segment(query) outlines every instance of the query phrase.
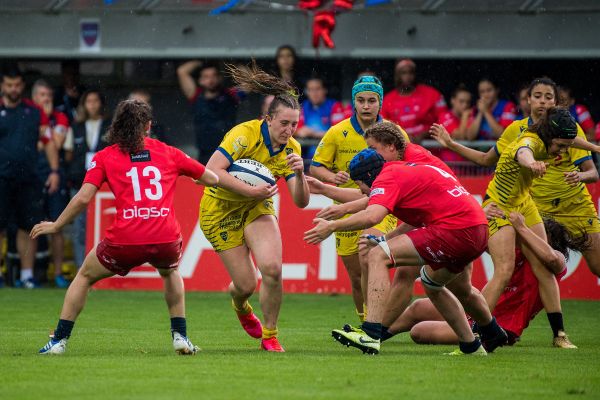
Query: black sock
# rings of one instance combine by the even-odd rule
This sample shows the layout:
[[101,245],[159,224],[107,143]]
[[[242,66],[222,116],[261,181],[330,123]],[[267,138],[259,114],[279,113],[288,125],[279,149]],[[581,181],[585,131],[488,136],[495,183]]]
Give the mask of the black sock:
[[59,319],[59,321],[56,329],[54,333],[54,340],[58,341],[65,338],[69,338],[74,325],[74,321]]
[[480,340],[477,338],[472,342],[459,342],[459,347],[462,352],[466,354],[474,353],[480,346],[481,344]]
[[564,331],[564,328],[562,314],[561,312],[556,312],[554,313],[547,313],[547,317],[553,332],[554,337],[557,337],[559,331]]
[[177,332],[181,335],[187,337],[186,322],[186,318],[182,317],[173,317],[175,318],[171,318],[171,332]]
[[365,322],[361,325],[361,329],[371,337],[371,338],[376,339],[380,339],[382,335],[382,327],[381,323]]
[[482,337],[492,337],[497,334],[498,331],[499,333],[500,328],[496,321],[495,317],[493,317],[491,321],[488,325],[483,326],[483,325],[479,326],[479,329],[481,333]]
[[394,334],[389,332],[389,327],[383,326],[382,325],[381,336],[381,340],[384,341],[394,336],[396,335]]

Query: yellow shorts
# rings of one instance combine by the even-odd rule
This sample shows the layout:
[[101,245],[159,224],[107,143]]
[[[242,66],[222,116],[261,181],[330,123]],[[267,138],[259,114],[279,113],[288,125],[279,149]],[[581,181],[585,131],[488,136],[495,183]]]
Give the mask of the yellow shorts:
[[600,233],[600,221],[592,199],[589,193],[586,197],[583,193],[579,196],[575,196],[565,199],[558,199],[553,202],[538,202],[536,204],[540,213],[543,218],[551,218],[565,226],[572,235],[579,236],[584,232],[588,234],[596,233]]
[[219,199],[207,195],[203,195],[200,205],[200,226],[204,234],[215,250],[218,252],[224,251],[244,244],[244,228],[252,222],[262,215],[275,215],[272,199],[248,202],[230,201]]
[[504,226],[510,226],[511,224],[508,218],[509,212],[518,212],[524,216],[525,220],[525,224],[529,227],[543,222],[539,212],[531,197],[528,197],[525,202],[516,207],[503,205],[496,201],[490,198],[488,198],[483,202],[482,207],[484,207],[491,202],[495,202],[499,208],[505,212],[506,218],[495,218],[488,221],[489,233],[490,237],[495,234],[498,230]]
[[[336,251],[339,256],[346,256],[353,255],[358,253],[358,244],[359,238],[363,231],[359,230],[360,231],[345,231],[335,232],[336,244]],[[396,228],[398,222],[397,218],[390,214],[385,217],[381,222],[373,227],[374,228],[385,234],[390,232]],[[342,217],[347,219],[351,214]]]

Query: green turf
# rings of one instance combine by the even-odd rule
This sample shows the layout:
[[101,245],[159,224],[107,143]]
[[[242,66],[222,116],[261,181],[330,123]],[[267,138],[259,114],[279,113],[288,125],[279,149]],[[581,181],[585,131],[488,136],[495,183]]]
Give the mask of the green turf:
[[0,293],[2,308],[0,328],[0,399],[192,399],[420,399],[435,398],[454,399],[519,399],[600,398],[600,302],[564,302],[566,324],[572,339],[580,348],[576,350],[552,349],[548,325],[543,313],[527,330],[521,343],[511,348],[503,348],[486,358],[448,357],[441,354],[454,348],[447,346],[421,346],[411,343],[406,335],[385,344],[379,356],[367,356],[355,349],[343,347],[331,338],[330,331],[346,322],[356,323],[349,296],[286,295],[280,319],[280,339],[287,352],[283,354],[269,354],[258,350],[258,341],[247,337],[238,325],[225,294],[187,293],[188,336],[204,350],[196,357],[179,357],[172,351],[167,312],[159,292],[129,292],[95,291],[90,294],[87,306],[76,325],[66,354],[60,357],[38,356],[36,351],[46,343],[48,333],[55,326],[64,291],[54,290],[31,291],[2,289]]

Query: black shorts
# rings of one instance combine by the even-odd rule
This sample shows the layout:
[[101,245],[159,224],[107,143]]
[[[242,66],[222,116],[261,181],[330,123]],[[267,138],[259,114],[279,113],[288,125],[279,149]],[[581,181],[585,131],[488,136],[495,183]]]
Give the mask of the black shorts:
[[43,220],[43,184],[36,178],[26,181],[22,181],[0,177],[0,233],[6,230],[9,220],[15,223],[19,228],[28,232],[33,228],[33,226]]

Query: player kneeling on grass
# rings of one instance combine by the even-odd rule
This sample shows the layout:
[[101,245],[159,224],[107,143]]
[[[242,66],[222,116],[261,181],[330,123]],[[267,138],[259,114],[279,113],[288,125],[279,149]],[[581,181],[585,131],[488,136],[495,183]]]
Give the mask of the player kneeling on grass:
[[[544,308],[538,290],[538,282],[527,260],[517,246],[515,268],[509,283],[500,297],[493,313],[498,322],[506,331],[509,337],[508,345],[513,345],[518,341],[531,320]],[[533,250],[536,258],[560,280],[567,272],[566,263],[570,250],[581,252],[586,250],[590,244],[589,236],[585,234],[576,237],[570,234],[565,226],[551,219],[544,219],[544,225],[548,239],[548,243],[534,233],[526,224],[523,214],[512,212],[509,218],[517,233],[519,239]],[[459,339],[435,308],[429,299],[418,299],[389,327],[389,332],[393,334],[410,331],[411,338],[418,344],[455,344]],[[554,342],[554,347],[569,348],[577,348],[570,343],[563,343],[560,335]],[[504,217],[503,213],[496,207],[494,211],[501,214],[494,217]],[[489,209],[485,212],[489,216]]]
[[[421,268],[421,279],[428,296],[459,337],[460,348],[450,355],[476,354],[483,355],[487,354],[479,339],[474,336],[467,321],[463,307],[481,327],[482,337],[491,351],[506,342],[506,334],[491,315],[483,297],[471,285],[469,275],[462,272],[467,265],[482,254],[487,245],[487,220],[478,203],[459,183],[452,175],[431,165],[402,162],[391,162],[384,164],[384,158],[371,149],[366,149],[357,154],[350,163],[350,174],[364,193],[370,193],[368,208],[346,219],[333,221],[315,218],[316,227],[305,233],[305,240],[310,243],[318,243],[335,231],[368,228],[382,220],[388,213],[392,213],[401,220],[418,228],[386,241],[385,237],[363,237],[362,241],[371,241],[372,248],[368,254],[369,281],[368,286],[368,303],[370,311],[361,329],[351,328],[333,331],[332,335],[343,344],[356,347],[366,353],[379,353],[382,332],[382,319],[390,286],[388,268],[429,264]],[[451,282],[454,291],[462,303],[445,286]]]
[[184,283],[177,269],[182,252],[182,242],[179,225],[175,217],[173,206],[174,191],[177,178],[182,175],[195,179],[197,183],[212,186],[218,184],[218,177],[211,171],[179,150],[147,136],[151,126],[152,115],[151,108],[146,104],[136,100],[125,100],[118,105],[108,136],[110,146],[95,155],[87,172],[82,187],[55,222],[42,222],[32,229],[31,236],[35,238],[43,234],[52,234],[58,232],[85,209],[103,183],[107,181],[115,196],[116,216],[113,225],[107,230],[106,238],[90,251],[77,275],[67,291],[57,327],[52,338],[38,353],[43,354],[63,354],[76,319],[84,306],[89,289],[96,281],[116,275],[125,276],[133,267],[148,263],[157,268],[164,282],[165,296],[171,319],[171,329],[174,349],[180,354],[194,354],[200,349],[187,339],[184,298]]

